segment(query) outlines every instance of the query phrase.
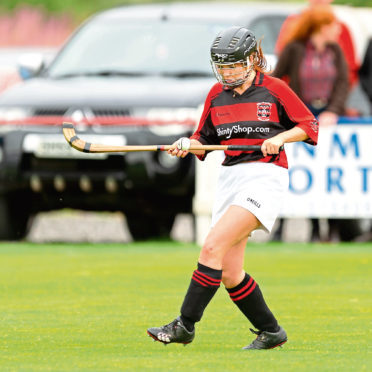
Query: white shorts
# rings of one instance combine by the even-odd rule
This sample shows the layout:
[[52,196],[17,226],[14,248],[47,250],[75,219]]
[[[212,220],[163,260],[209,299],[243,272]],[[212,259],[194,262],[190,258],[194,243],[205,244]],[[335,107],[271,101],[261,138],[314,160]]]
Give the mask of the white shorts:
[[240,206],[248,210],[255,215],[262,225],[260,228],[270,233],[280,210],[284,198],[288,189],[289,179],[288,170],[284,168],[270,163],[252,162],[252,163],[245,162],[231,166],[221,166],[212,214],[212,228],[227,210],[229,206],[234,205]]

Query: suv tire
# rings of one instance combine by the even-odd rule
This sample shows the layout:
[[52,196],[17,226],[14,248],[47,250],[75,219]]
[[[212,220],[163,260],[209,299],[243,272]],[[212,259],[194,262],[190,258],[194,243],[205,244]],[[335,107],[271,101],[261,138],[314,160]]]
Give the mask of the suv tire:
[[16,194],[14,195],[0,195],[0,240],[18,240],[22,239],[26,236],[30,226],[30,211],[28,207],[27,202],[25,203],[25,198],[20,197]]
[[127,226],[132,236],[133,240],[137,241],[146,240],[157,238],[169,238],[174,222],[177,213],[171,212],[167,213],[167,211],[161,213],[157,210],[154,210],[152,213],[147,210],[145,214],[142,210],[140,213],[132,211],[133,212],[126,213]]

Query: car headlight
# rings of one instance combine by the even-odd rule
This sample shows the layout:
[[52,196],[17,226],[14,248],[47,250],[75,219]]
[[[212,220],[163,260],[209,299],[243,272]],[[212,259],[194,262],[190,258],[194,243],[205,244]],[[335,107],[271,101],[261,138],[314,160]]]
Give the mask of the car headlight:
[[30,109],[26,108],[18,107],[0,107],[0,122],[17,121],[22,120],[30,116]]
[[148,110],[146,117],[147,119],[157,121],[155,120],[159,120],[171,123],[174,122],[178,123],[182,123],[190,121],[195,121],[196,117],[196,108],[190,107],[177,107],[175,108],[152,108]]
[[[158,136],[185,136],[185,127],[181,125],[177,124],[172,124],[174,125],[152,125],[148,127],[148,130],[154,134]],[[164,145],[166,145],[171,143],[167,143]]]
[[170,155],[166,152],[160,152],[157,157],[157,159],[159,163],[163,168],[168,169],[172,169],[177,165],[178,165],[180,158],[173,156]]
[[185,135],[185,125],[193,128],[199,120],[200,114],[197,107],[153,107],[155,108],[144,109],[138,108],[133,111],[133,116],[143,117],[150,122],[153,122],[153,125],[149,125],[148,129],[153,133],[160,136],[174,135],[175,136],[179,135],[181,136]]

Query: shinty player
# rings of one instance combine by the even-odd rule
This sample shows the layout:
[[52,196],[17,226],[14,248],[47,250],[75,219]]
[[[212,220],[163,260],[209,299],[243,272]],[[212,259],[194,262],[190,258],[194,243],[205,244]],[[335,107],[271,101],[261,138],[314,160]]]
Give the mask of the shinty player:
[[[146,332],[156,341],[187,344],[193,341],[195,334],[195,323],[201,320],[204,311],[222,282],[232,300],[257,330],[250,330],[258,336],[245,349],[270,349],[281,345],[287,341],[287,335],[269,308],[256,281],[244,271],[244,253],[248,238],[255,229],[262,229],[270,233],[280,208],[281,202],[288,187],[288,167],[285,151],[279,151],[286,142],[305,141],[316,146],[318,134],[318,123],[311,113],[291,89],[282,81],[265,74],[266,62],[260,45],[251,31],[243,27],[232,27],[218,34],[211,46],[211,63],[218,81],[209,92],[198,128],[191,138],[180,138],[168,152],[174,156],[185,158],[191,145],[210,144],[261,145],[261,151],[250,152],[226,151],[220,172],[212,217],[211,229],[201,250],[200,256],[180,311],[180,316],[165,326],[150,328]],[[201,161],[208,153],[200,151],[192,151]]]

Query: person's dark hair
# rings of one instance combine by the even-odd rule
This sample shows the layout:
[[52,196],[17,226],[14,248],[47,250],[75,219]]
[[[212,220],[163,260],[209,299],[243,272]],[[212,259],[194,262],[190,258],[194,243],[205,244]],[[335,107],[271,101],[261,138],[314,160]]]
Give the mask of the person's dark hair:
[[267,61],[263,53],[261,45],[262,40],[260,39],[257,46],[257,51],[253,53],[255,53],[254,60],[254,69],[263,73],[268,72],[267,69]]
[[286,34],[283,38],[283,46],[284,46],[293,41],[299,41],[304,42],[309,39],[312,35],[320,30],[322,26],[330,24],[336,21],[336,17],[333,12],[331,6],[327,5],[317,5],[303,11],[293,23],[288,30]]

